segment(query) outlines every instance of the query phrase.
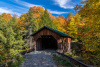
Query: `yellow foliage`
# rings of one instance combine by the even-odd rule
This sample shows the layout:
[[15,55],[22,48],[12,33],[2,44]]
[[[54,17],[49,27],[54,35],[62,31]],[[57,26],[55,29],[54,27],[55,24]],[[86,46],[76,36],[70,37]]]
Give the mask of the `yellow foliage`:
[[22,17],[21,20],[24,20],[26,18]]
[[65,28],[67,24],[65,18],[61,17],[56,16],[58,17],[55,18],[54,16],[53,23],[55,23],[58,30],[64,32],[66,32],[66,29]]
[[0,45],[0,49],[3,48],[3,45]]

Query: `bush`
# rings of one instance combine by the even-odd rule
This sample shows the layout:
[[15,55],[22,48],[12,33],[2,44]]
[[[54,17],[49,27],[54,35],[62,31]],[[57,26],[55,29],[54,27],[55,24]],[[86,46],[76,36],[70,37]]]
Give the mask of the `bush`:
[[16,57],[18,58],[14,61],[13,62],[10,67],[20,67],[20,66],[25,59],[25,56],[20,56],[22,55]]
[[82,46],[83,45],[79,42],[72,42],[71,47],[73,55],[76,55],[81,56],[82,50],[81,52]]

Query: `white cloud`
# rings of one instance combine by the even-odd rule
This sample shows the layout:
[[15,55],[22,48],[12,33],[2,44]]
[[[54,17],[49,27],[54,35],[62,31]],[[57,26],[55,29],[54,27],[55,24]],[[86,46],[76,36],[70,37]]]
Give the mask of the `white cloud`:
[[[14,5],[12,6],[17,7],[15,8],[17,9],[13,8],[13,10],[7,9],[5,8],[0,8],[0,13],[5,13],[3,12],[8,13],[9,13],[13,15],[14,13],[18,15],[19,17],[21,14],[17,12],[12,12],[14,11],[12,10],[16,11],[14,10],[18,11],[23,10],[25,11],[26,9],[27,11],[29,7],[35,6],[39,6],[44,7],[42,5],[37,5],[29,3],[24,1],[18,0],[13,0],[15,1],[11,1],[13,2],[23,6],[26,6],[24,8],[22,7],[14,6]],[[69,13],[67,12],[55,11],[54,11],[50,9],[47,10],[50,11],[51,14],[58,14],[59,15]],[[26,7],[28,7],[27,9]],[[62,3],[61,2],[61,4],[62,4]],[[44,9],[45,9],[46,8],[44,8]],[[22,11],[21,11],[21,12],[22,12]]]
[[[1,2],[0,0],[0,4],[4,7],[7,7],[7,8],[20,13],[27,12],[28,10],[28,8],[17,6],[17,5],[4,2]],[[2,8],[4,9],[6,8]]]
[[70,0],[54,0],[55,3],[53,4],[58,5],[62,8],[67,9],[71,9],[75,7],[71,6],[74,4],[70,2],[72,1]]
[[[44,7],[42,5],[37,5],[29,3],[19,0],[15,0],[18,4],[28,7],[37,6],[39,6]],[[67,13],[69,12],[66,12],[54,11],[48,9],[49,12],[50,10],[50,13],[54,14],[58,14],[58,15]],[[46,8],[44,8],[44,9],[45,9]]]
[[12,14],[17,14],[19,17],[21,14],[13,11],[9,9],[2,7],[4,8],[0,7],[0,14],[4,13],[8,13],[14,15]]
[[12,11],[11,10],[7,10],[2,8],[0,8],[0,13],[12,13]]
[[61,15],[62,14],[69,13],[67,12],[66,12],[54,11],[48,9],[49,12],[50,10],[50,13],[55,14]]
[[42,5],[37,5],[26,2],[18,0],[14,0],[19,4],[27,7],[39,6],[40,6]]

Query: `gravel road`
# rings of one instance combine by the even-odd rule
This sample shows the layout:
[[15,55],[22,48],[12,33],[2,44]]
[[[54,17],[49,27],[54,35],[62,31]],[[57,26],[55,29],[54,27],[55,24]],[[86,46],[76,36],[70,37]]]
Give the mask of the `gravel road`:
[[52,57],[54,56],[52,55],[57,53],[53,50],[41,50],[43,51],[39,51],[31,52],[27,54],[25,54],[26,56],[26,58],[24,62],[23,62],[21,67],[57,67],[55,63],[54,62]]

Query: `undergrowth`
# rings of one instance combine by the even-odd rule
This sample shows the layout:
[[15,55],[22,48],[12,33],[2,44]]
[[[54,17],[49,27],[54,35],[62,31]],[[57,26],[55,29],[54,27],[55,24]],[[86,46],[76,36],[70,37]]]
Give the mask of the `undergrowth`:
[[9,67],[20,67],[22,63],[25,59],[25,56],[21,56],[16,59],[18,60],[13,61],[12,65]]
[[55,53],[53,56],[53,59],[58,67],[63,67],[61,66],[66,67],[74,67],[74,65],[70,60],[66,58],[61,56],[57,56]]

